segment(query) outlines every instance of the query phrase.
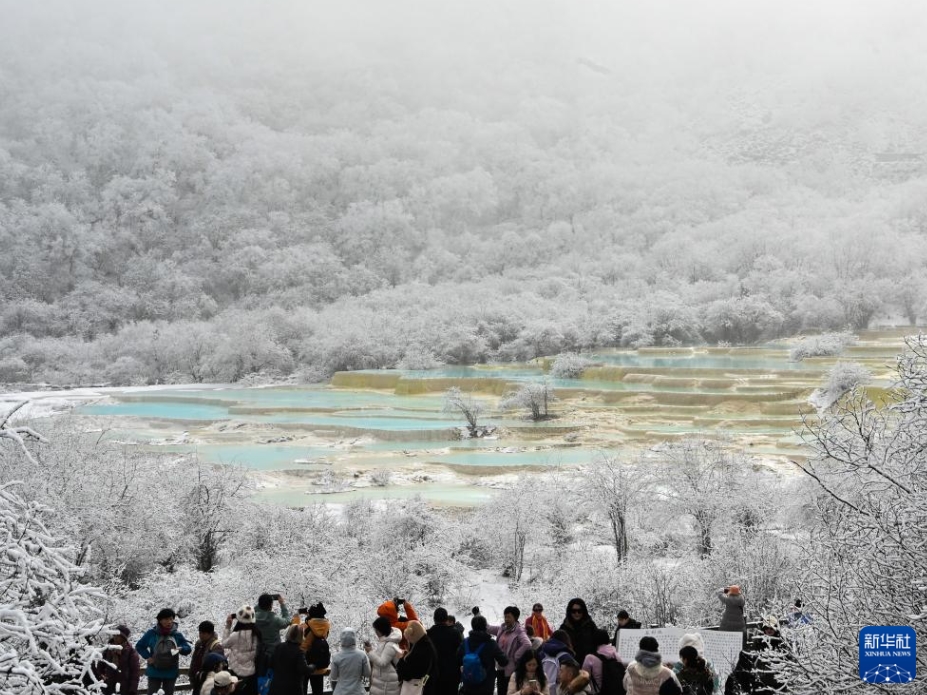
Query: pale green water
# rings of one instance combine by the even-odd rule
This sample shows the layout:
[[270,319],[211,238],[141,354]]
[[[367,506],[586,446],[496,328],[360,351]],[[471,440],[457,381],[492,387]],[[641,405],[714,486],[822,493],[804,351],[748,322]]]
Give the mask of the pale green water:
[[[352,388],[324,386],[259,388],[217,387],[138,390],[115,395],[111,402],[80,407],[74,414],[137,419],[138,424],[122,430],[123,435],[173,440],[186,430],[198,446],[183,443],[157,447],[159,451],[196,452],[203,460],[263,471],[297,471],[310,476],[329,469],[343,477],[378,469],[411,471],[423,466],[440,466],[464,475],[458,484],[433,481],[400,486],[372,487],[326,495],[304,494],[319,489],[302,478],[294,478],[290,488],[263,489],[258,496],[274,503],[302,505],[317,502],[343,502],[362,497],[397,499],[421,495],[424,499],[443,504],[472,504],[492,498],[492,489],[467,483],[484,468],[492,474],[508,469],[593,465],[604,453],[619,456],[628,448],[688,434],[732,437],[759,453],[782,457],[801,455],[799,409],[837,357],[790,362],[786,346],[770,345],[759,348],[718,348],[672,351],[604,351],[590,357],[602,368],[588,379],[548,381],[565,399],[550,404],[560,418],[537,424],[498,410],[501,395],[521,383],[547,378],[541,365],[486,365],[418,371],[375,371],[354,373],[339,382]],[[459,414],[443,412],[443,390],[459,378],[462,389],[484,389],[474,396],[488,408],[480,423],[505,428],[508,434],[489,439],[458,440],[454,429],[464,424]],[[892,333],[880,344],[878,334],[869,334],[869,343],[852,352],[876,365],[898,351],[900,343]],[[285,435],[292,442],[258,443]],[[578,437],[576,446],[564,446],[567,436]],[[598,448],[597,441],[608,445],[605,452]],[[406,396],[406,390],[427,392]]]

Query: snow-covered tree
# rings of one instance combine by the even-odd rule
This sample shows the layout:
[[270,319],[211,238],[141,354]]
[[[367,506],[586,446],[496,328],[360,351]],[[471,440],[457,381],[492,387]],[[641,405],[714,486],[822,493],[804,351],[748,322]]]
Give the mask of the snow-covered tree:
[[[922,645],[927,636],[927,492],[927,336],[921,335],[907,340],[909,351],[898,359],[899,381],[888,404],[878,407],[861,388],[854,389],[817,423],[807,422],[805,439],[817,455],[796,465],[820,486],[816,506],[817,524],[806,547],[805,572],[802,589],[814,616],[814,639],[805,641],[800,660],[783,664],[793,692],[849,692],[880,687],[862,683],[857,673],[858,631],[868,625],[912,625]],[[920,649],[916,679],[912,683],[893,686],[892,693],[921,693],[927,684],[927,655]]]
[[76,695],[98,691],[89,674],[92,664],[102,656],[94,641],[106,628],[102,606],[107,597],[101,591],[80,582],[85,571],[74,563],[75,551],[45,526],[50,510],[37,503],[25,501],[16,491],[15,484],[0,485],[0,695]]
[[549,403],[555,399],[553,390],[547,381],[524,384],[515,391],[506,395],[501,404],[502,409],[510,410],[524,409],[529,411],[532,420],[537,421],[549,418]]

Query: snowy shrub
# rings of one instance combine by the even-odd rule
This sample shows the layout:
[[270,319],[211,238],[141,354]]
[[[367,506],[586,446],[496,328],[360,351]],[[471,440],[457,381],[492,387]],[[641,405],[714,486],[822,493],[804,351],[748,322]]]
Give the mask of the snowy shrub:
[[848,333],[831,333],[818,336],[807,337],[800,343],[792,347],[789,354],[792,361],[800,361],[807,357],[832,356],[841,354],[847,346],[855,343],[855,337]]
[[592,362],[586,358],[575,353],[564,353],[557,356],[553,363],[550,372],[552,377],[564,379],[575,379],[579,378],[584,370],[590,366]]
[[834,365],[828,373],[824,386],[814,391],[809,398],[810,403],[819,409],[826,409],[839,400],[845,393],[858,386],[865,385],[871,378],[872,374],[866,367],[855,362],[848,362],[840,361]]
[[530,411],[532,420],[538,421],[549,417],[549,403],[555,399],[553,391],[549,384],[545,382],[524,384],[517,391],[507,394],[500,404],[503,410],[526,409]]
[[387,487],[391,481],[391,471],[384,469],[376,471],[370,475],[370,481],[372,485],[379,487]]
[[433,369],[441,366],[441,363],[430,350],[421,347],[413,346],[406,350],[402,358],[396,365],[399,369],[414,370],[424,370]]
[[85,570],[74,564],[75,552],[45,527],[45,519],[50,516],[50,510],[36,503],[26,502],[10,483],[0,487],[0,635],[0,695],[75,695],[96,691],[83,683],[92,665],[101,657],[101,651],[91,642],[103,633],[105,626],[101,606],[107,598],[101,591],[79,582]]

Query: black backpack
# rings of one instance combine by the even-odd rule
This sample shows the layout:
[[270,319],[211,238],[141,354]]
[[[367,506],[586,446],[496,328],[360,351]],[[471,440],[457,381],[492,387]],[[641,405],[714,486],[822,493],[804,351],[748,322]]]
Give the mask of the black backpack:
[[713,677],[710,671],[706,668],[705,669],[683,668],[677,675],[682,687],[682,691],[684,695],[710,695],[713,693],[714,685]]
[[602,682],[595,684],[598,695],[626,695],[623,681],[626,670],[625,665],[616,659],[606,657],[597,653],[592,654],[600,660],[602,668]]
[[314,635],[310,646],[306,653],[306,662],[318,670],[328,668],[331,662],[331,653],[329,645],[325,637]]
[[176,669],[179,663],[179,655],[174,652],[179,649],[177,642],[173,634],[159,635],[152,651],[152,667],[158,670],[166,671]]

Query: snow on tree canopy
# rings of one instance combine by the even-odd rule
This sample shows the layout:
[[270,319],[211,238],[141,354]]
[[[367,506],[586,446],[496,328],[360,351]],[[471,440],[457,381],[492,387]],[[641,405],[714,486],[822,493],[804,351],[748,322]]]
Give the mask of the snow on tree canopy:
[[44,520],[50,511],[41,505],[24,501],[16,492],[13,484],[0,486],[0,695],[78,695],[100,691],[96,683],[88,684],[90,666],[101,657],[100,649],[92,644],[105,628],[100,606],[106,597],[101,591],[80,583],[83,570],[72,562],[73,550],[47,529]]

